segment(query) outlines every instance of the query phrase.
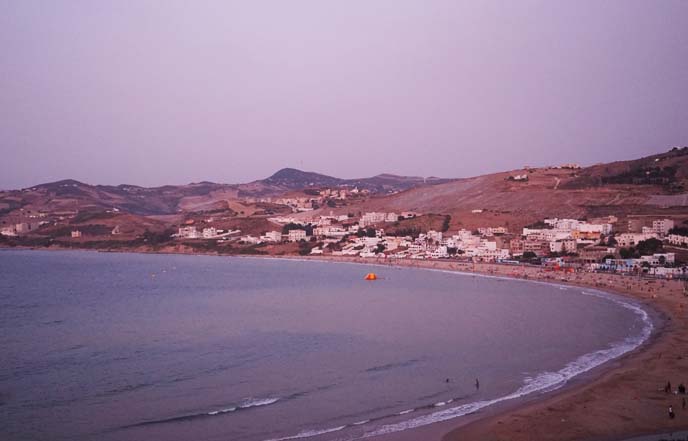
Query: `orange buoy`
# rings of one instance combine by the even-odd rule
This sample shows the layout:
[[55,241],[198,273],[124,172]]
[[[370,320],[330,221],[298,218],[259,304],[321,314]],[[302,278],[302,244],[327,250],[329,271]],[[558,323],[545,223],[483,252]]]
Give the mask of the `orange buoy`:
[[364,279],[370,281],[378,280],[377,279],[377,275],[374,273],[368,273],[365,277]]

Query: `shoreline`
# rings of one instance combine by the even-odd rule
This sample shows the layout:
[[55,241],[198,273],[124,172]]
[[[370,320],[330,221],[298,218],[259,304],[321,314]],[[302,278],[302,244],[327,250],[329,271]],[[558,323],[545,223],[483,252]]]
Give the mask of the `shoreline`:
[[[358,263],[404,266],[408,267],[457,271],[467,274],[478,274],[598,289],[635,301],[652,313],[655,330],[647,341],[635,349],[574,378],[561,388],[545,393],[537,393],[509,402],[500,403],[469,415],[454,419],[404,431],[372,438],[379,441],[409,441],[418,439],[443,441],[476,440],[578,440],[615,441],[640,436],[674,432],[688,429],[688,411],[681,408],[681,396],[665,394],[661,387],[669,380],[674,386],[688,379],[688,322],[686,315],[688,300],[682,293],[682,287],[679,281],[644,280],[633,277],[600,273],[549,273],[538,267],[515,267],[493,264],[457,265],[453,262],[419,261],[370,262],[363,259],[345,259]],[[675,420],[669,420],[667,410],[670,403],[678,414]],[[514,274],[515,268],[523,274]]]
[[[688,382],[688,320],[686,316],[688,298],[683,296],[681,282],[668,280],[643,280],[635,277],[601,273],[550,273],[539,267],[457,262],[453,261],[364,259],[359,257],[242,255],[229,255],[235,257],[313,261],[417,268],[531,281],[596,289],[629,299],[643,306],[651,315],[654,328],[648,339],[633,350],[574,377],[561,387],[548,393],[537,392],[486,407],[476,412],[445,421],[370,438],[381,441],[408,441],[417,439],[443,441],[476,440],[580,440],[611,441],[688,429],[688,411],[681,408],[681,395],[665,394],[661,387],[669,380],[673,386]],[[14,249],[115,252],[150,254],[180,254],[226,256],[215,253],[201,253],[184,250],[93,250],[54,248],[19,248]],[[673,420],[668,419],[667,408],[670,403],[678,416]]]

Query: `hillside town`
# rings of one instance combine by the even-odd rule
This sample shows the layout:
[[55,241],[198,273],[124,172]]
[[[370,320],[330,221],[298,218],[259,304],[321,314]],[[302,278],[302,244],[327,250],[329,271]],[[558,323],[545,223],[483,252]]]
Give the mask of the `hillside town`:
[[376,259],[448,259],[509,264],[534,263],[560,269],[584,269],[625,273],[641,273],[662,277],[685,277],[687,269],[684,258],[677,258],[677,254],[684,256],[688,254],[688,227],[677,225],[672,219],[630,220],[622,228],[617,217],[613,216],[586,220],[549,218],[513,232],[502,226],[484,226],[472,231],[464,229],[452,232],[439,230],[417,231],[407,235],[385,233],[385,226],[422,215],[412,212],[367,212],[358,217],[343,215],[321,215],[315,218],[301,218],[286,216],[271,218],[271,222],[282,227],[259,235],[242,235],[240,230],[224,231],[209,226],[200,230],[193,226],[180,227],[174,237],[178,240],[206,240],[229,241],[255,246],[288,243],[300,243],[299,255],[316,255],[346,256]]
[[[588,219],[547,218],[514,231],[500,225],[485,225],[472,230],[467,229],[449,230],[449,215],[445,216],[442,226],[436,229],[398,228],[405,222],[425,218],[424,214],[416,212],[370,212],[308,216],[299,200],[288,200],[287,204],[294,204],[294,214],[271,217],[267,219],[274,229],[255,234],[244,234],[241,229],[225,229],[215,226],[215,218],[211,217],[199,221],[189,220],[161,240],[190,244],[232,245],[257,254],[271,254],[260,250],[287,244],[297,244],[294,254],[314,256],[339,256],[375,259],[450,259],[463,261],[511,264],[536,264],[559,269],[582,269],[623,273],[641,273],[658,277],[686,277],[688,250],[688,225],[668,218],[628,217],[623,224],[614,215]],[[0,228],[0,237],[13,238],[31,234],[49,222],[44,214],[34,214],[19,223]],[[68,232],[71,240],[82,240],[85,233],[94,235],[93,227],[87,232],[75,227]],[[94,232],[114,237],[122,234],[121,225]],[[319,197],[347,197],[347,193],[328,189],[320,191]],[[482,213],[483,209],[474,209],[471,213]]]

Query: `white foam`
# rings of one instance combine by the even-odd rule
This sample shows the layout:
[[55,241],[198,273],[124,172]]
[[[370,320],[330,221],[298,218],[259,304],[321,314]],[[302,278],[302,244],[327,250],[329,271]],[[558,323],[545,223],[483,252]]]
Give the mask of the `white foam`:
[[280,398],[261,398],[259,399],[247,399],[241,404],[237,406],[215,410],[208,412],[207,415],[213,416],[226,413],[234,412],[240,409],[245,409],[273,404],[280,400]]
[[230,407],[232,408],[227,408],[214,411],[208,412],[208,415],[216,415],[225,413],[232,412],[236,411],[237,407]]
[[274,403],[280,400],[280,398],[263,398],[259,399],[250,399],[245,402],[238,407],[242,409],[261,406],[269,405]]
[[359,422],[354,422],[353,425],[358,426],[358,425],[362,425],[367,423],[371,421],[367,419],[366,420],[358,421]]
[[345,425],[332,428],[319,430],[307,430],[300,432],[296,435],[279,438],[267,440],[268,441],[284,441],[311,437],[325,434],[335,432],[342,430],[348,426]]
[[409,410],[405,410],[398,413],[400,415],[404,415],[412,412],[416,409],[407,409]]

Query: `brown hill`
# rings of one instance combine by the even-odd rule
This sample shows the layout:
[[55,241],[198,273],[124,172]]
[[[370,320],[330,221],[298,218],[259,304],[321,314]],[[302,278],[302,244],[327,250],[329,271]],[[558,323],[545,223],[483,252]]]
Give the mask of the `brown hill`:
[[[688,214],[688,195],[679,192],[688,187],[686,180],[688,172],[688,147],[636,160],[597,165],[581,169],[547,167],[524,169],[457,180],[437,185],[415,188],[388,197],[377,197],[340,211],[358,212],[373,211],[411,211],[448,214],[452,216],[452,228],[474,228],[478,226],[507,226],[519,228],[547,217],[567,217],[582,218],[607,215],[617,215],[623,219],[629,214]],[[528,179],[516,180],[512,178],[524,176]]]

